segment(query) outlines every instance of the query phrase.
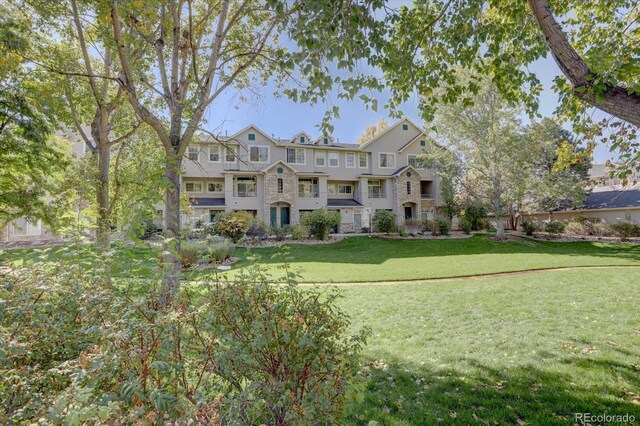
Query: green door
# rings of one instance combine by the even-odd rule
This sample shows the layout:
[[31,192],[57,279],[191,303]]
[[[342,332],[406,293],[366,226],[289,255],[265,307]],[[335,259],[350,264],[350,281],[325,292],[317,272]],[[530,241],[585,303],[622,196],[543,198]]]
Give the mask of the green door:
[[281,223],[282,227],[286,226],[290,224],[290,208],[288,207],[280,207]]
[[270,210],[270,226],[273,227],[271,228],[276,227],[277,219],[277,207],[271,207]]

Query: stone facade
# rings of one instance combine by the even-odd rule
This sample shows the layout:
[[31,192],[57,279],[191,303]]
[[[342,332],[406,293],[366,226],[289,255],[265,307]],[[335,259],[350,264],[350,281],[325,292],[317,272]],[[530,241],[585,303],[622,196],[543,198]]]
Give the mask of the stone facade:
[[[420,183],[421,177],[417,171],[412,168],[410,168],[401,173],[392,180],[393,184],[393,191],[394,209],[396,210],[398,218],[398,224],[404,223],[404,207],[406,203],[410,203],[413,208],[413,219],[420,219],[422,208],[420,189]],[[409,194],[407,190],[407,182],[410,182],[411,186],[411,193]]]
[[[272,205],[278,203],[286,203],[291,207],[290,212],[290,222],[293,226],[299,224],[299,219],[298,210],[293,208],[295,205],[297,189],[297,177],[294,170],[285,164],[276,164],[265,172],[264,178],[265,194],[264,198],[265,202],[264,211],[268,213]],[[280,178],[283,182],[283,189],[282,193],[278,193],[278,181]]]

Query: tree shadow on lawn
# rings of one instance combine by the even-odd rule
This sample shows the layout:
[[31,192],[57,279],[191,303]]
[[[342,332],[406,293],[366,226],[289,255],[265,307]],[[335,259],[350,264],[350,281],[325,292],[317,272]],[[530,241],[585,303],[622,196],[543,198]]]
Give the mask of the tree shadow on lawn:
[[[467,239],[441,239],[437,240],[411,239],[402,240],[373,237],[355,237],[347,238],[332,244],[318,245],[288,244],[281,247],[272,247],[253,249],[238,249],[237,254],[244,258],[251,254],[260,255],[260,262],[264,264],[280,264],[283,259],[279,254],[284,250],[288,251],[288,256],[291,262],[347,263],[352,264],[381,264],[390,259],[503,254],[514,255],[539,254],[569,256],[585,256],[614,258],[640,262],[640,245],[598,243],[600,242],[566,242],[540,241],[522,238],[517,240],[497,241],[491,239],[486,235],[476,235]],[[248,262],[244,260],[237,266],[244,266]]]
[[473,373],[457,371],[453,369],[432,369],[422,366],[404,368],[401,364],[393,363],[383,368],[368,366],[362,370],[352,386],[346,410],[345,425],[428,425],[436,424],[457,425],[481,424],[492,425],[575,425],[575,413],[634,415],[637,422],[640,417],[640,406],[631,402],[632,392],[640,393],[640,375],[637,366],[623,364],[605,359],[595,359],[579,357],[569,357],[560,361],[562,366],[569,364],[576,373],[614,374],[620,376],[631,386],[631,390],[615,387],[610,384],[593,383],[577,385],[581,378],[555,371],[547,371],[532,366],[509,369],[497,369],[469,360]]

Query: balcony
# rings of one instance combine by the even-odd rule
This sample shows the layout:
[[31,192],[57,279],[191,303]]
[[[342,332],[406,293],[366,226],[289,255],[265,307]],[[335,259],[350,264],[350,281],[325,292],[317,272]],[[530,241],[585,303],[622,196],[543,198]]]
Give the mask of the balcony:
[[257,197],[257,192],[254,190],[235,190],[233,195],[236,197],[242,198]]
[[422,193],[421,194],[421,199],[432,199],[434,198],[432,193],[430,192],[424,192]]
[[298,197],[301,198],[319,198],[319,192],[317,191],[301,191],[298,193]]
[[387,198],[386,197],[386,193],[385,193],[381,191],[369,191],[368,194],[368,198],[377,199]]

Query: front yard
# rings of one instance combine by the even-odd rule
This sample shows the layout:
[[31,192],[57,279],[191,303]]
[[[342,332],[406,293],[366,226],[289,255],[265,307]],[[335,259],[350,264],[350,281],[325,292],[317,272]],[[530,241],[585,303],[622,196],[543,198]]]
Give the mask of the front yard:
[[[427,279],[431,278],[456,277],[547,268],[614,265],[640,265],[640,245],[620,245],[595,242],[557,242],[526,239],[504,242],[493,241],[486,235],[477,235],[468,239],[416,240],[396,240],[362,236],[345,239],[332,244],[312,245],[290,244],[278,247],[247,249],[237,249],[235,255],[242,258],[227,275],[232,279],[238,270],[250,264],[249,256],[258,255],[262,264],[267,265],[273,276],[280,276],[284,273],[280,267],[285,257],[293,268],[302,269],[302,282],[360,282]],[[113,275],[117,277],[151,277],[158,264],[158,249],[146,247],[130,247],[118,250],[113,260]],[[37,259],[54,260],[69,256],[76,262],[87,262],[87,268],[93,267],[92,257],[88,249],[84,256],[78,257],[77,251],[64,247],[56,247],[49,249],[16,249],[0,252],[0,263],[22,263],[26,259]],[[211,270],[186,272],[184,279],[200,279],[209,274]]]

